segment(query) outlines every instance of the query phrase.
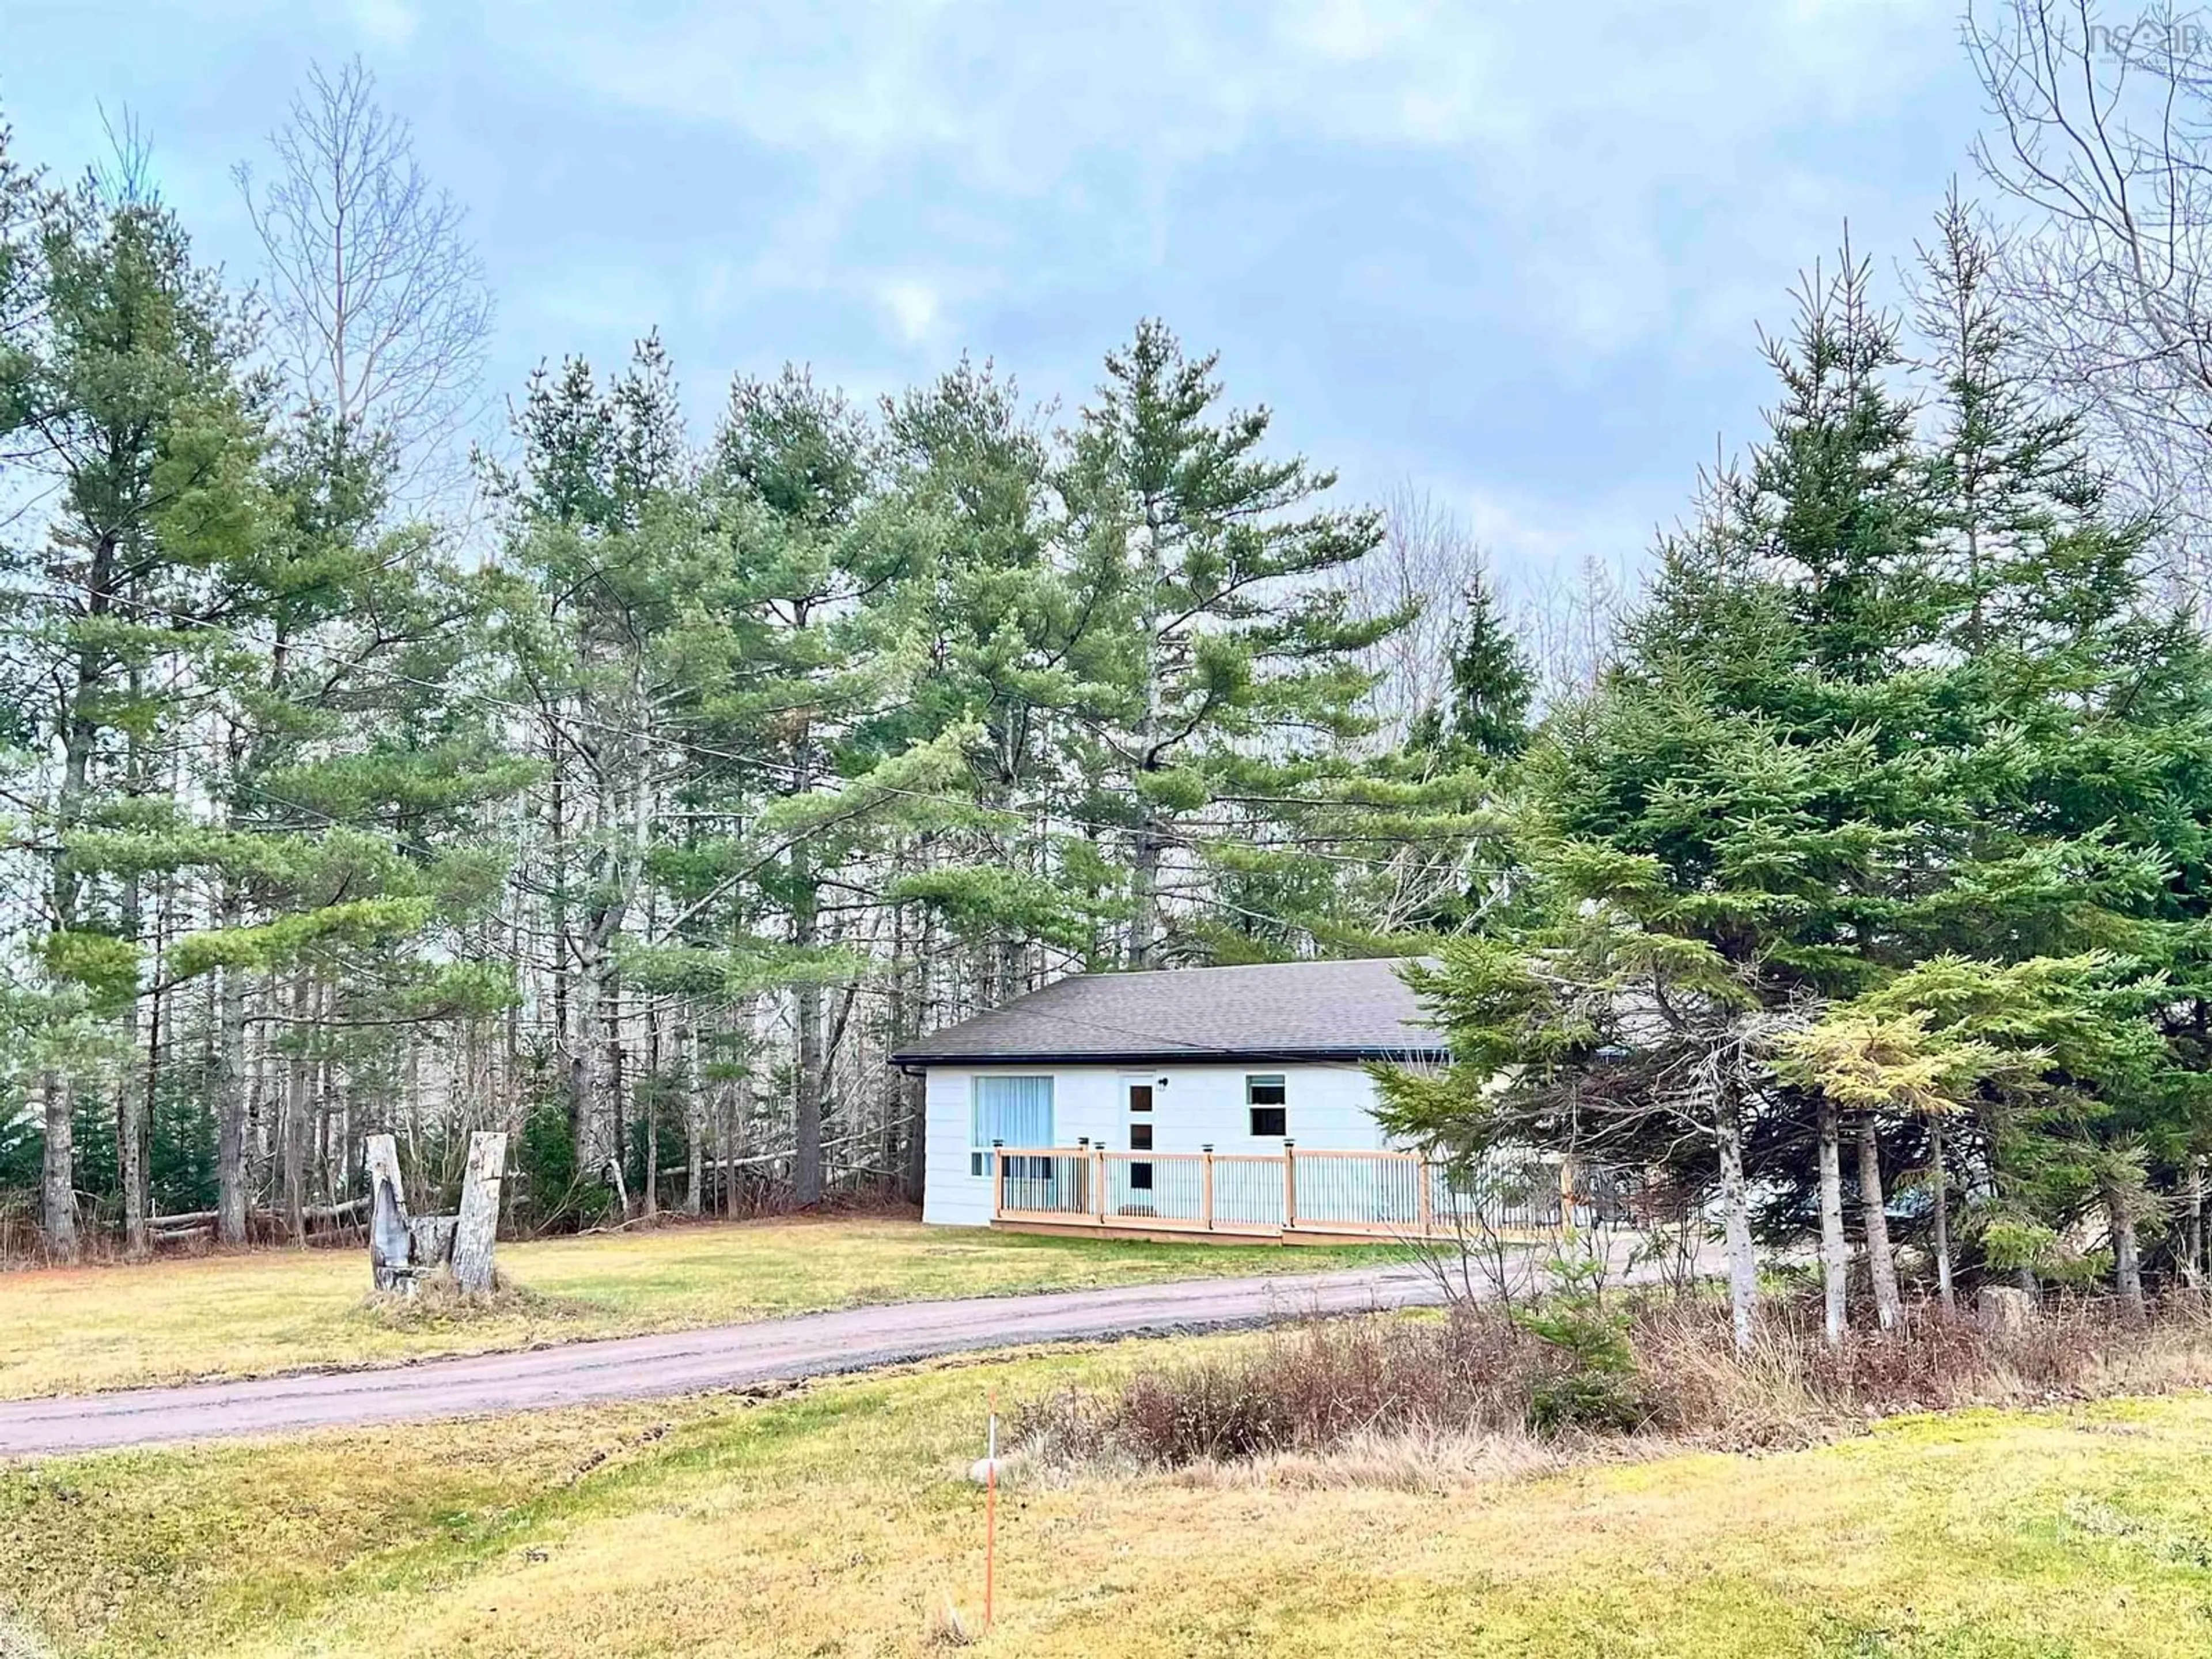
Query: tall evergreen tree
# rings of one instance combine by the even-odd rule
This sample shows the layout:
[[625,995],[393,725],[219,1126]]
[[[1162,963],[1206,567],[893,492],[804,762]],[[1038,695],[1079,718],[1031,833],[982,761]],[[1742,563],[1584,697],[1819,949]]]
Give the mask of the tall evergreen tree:
[[[158,810],[161,748],[179,737],[181,675],[174,660],[198,645],[171,617],[192,612],[204,572],[251,537],[259,431],[238,373],[246,337],[214,276],[194,264],[182,227],[128,164],[46,203],[27,258],[30,319],[0,365],[16,459],[53,490],[40,544],[9,553],[12,572],[24,580],[17,633],[30,743],[44,756],[39,815],[50,868],[38,948],[54,994],[93,1016],[133,1018],[141,987],[142,894],[132,872],[104,871],[72,842],[85,832],[127,824],[140,809]],[[46,1126],[43,1210],[49,1247],[65,1258],[76,1251],[73,1106],[77,1091],[106,1085],[58,1056],[40,1078]],[[144,1097],[126,1085],[120,1103],[123,1177],[134,1244],[144,1245]]]
[[1444,969],[1420,979],[1451,1030],[1460,1059],[1446,1079],[1393,1080],[1393,1117],[1405,1131],[1480,1145],[1521,1136],[1642,1164],[1670,1164],[1697,1190],[1717,1188],[1724,1219],[1738,1343],[1750,1341],[1756,1294],[1750,1152],[1762,1118],[1801,1119],[1802,1103],[1776,1087],[1760,1056],[1821,998],[1851,993],[1878,972],[1884,892],[1921,831],[1911,711],[1922,695],[1912,665],[1941,628],[1922,541],[1927,513],[1905,407],[1881,379],[1898,359],[1893,327],[1868,302],[1866,268],[1848,260],[1834,280],[1806,285],[1796,331],[1770,351],[1784,393],[1747,474],[1716,480],[1701,526],[1668,545],[1651,600],[1627,633],[1620,663],[1589,702],[1559,714],[1531,763],[1539,793],[1528,841],[1544,902],[1529,925],[1446,949]]
[[1166,854],[1188,842],[1177,827],[1226,792],[1265,808],[1316,748],[1349,739],[1364,729],[1359,702],[1367,683],[1354,654],[1406,622],[1402,614],[1355,619],[1342,588],[1324,580],[1377,547],[1383,530],[1376,513],[1313,509],[1336,479],[1298,458],[1267,459],[1261,450],[1272,418],[1265,409],[1216,413],[1222,394],[1215,356],[1189,358],[1164,325],[1145,321],[1127,347],[1109,356],[1097,403],[1085,412],[1059,483],[1068,507],[1072,563],[1081,604],[1111,612],[1115,626],[1094,632],[1076,660],[1079,672],[1103,695],[1083,715],[1097,749],[1086,816],[1127,820],[1126,966],[1142,969],[1159,963]]
[[1536,678],[1522,650],[1504,622],[1486,574],[1479,568],[1470,572],[1463,586],[1463,606],[1450,636],[1448,687],[1444,701],[1419,714],[1407,737],[1409,747],[1433,749],[1448,743],[1494,760],[1518,755],[1528,744]]

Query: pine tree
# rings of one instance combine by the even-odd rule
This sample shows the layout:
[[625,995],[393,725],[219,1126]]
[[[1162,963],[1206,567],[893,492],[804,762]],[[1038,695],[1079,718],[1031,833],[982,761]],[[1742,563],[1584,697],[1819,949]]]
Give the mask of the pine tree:
[[[39,816],[50,860],[39,951],[53,1000],[40,1084],[46,1123],[43,1218],[50,1249],[66,1259],[76,1250],[73,1106],[78,1093],[119,1080],[52,1052],[64,1013],[98,1022],[134,1021],[143,986],[142,892],[137,871],[102,864],[90,838],[161,811],[157,753],[179,734],[189,677],[175,663],[200,645],[172,616],[193,614],[203,572],[252,536],[259,431],[237,374],[246,337],[213,276],[193,264],[184,230],[126,156],[112,175],[89,174],[74,191],[44,203],[31,249],[11,249],[9,281],[22,283],[29,317],[0,363],[0,399],[23,464],[54,490],[42,545],[9,561],[29,584],[18,632],[30,742],[57,756]],[[134,1247],[145,1246],[146,1098],[126,1079],[118,1097],[125,1204]],[[74,1047],[88,1058],[98,1053],[79,1029]]]
[[1097,403],[1085,411],[1060,479],[1078,602],[1114,618],[1085,641],[1073,666],[1096,691],[1083,719],[1097,740],[1084,815],[1127,821],[1126,966],[1159,964],[1167,854],[1189,843],[1177,826],[1230,794],[1265,814],[1315,751],[1358,736],[1366,683],[1355,653],[1406,623],[1402,614],[1355,619],[1343,589],[1325,578],[1372,552],[1382,538],[1379,514],[1311,508],[1336,481],[1299,458],[1266,459],[1261,449],[1272,419],[1265,409],[1215,413],[1222,395],[1214,356],[1189,359],[1164,324],[1145,321],[1127,347],[1109,356]]

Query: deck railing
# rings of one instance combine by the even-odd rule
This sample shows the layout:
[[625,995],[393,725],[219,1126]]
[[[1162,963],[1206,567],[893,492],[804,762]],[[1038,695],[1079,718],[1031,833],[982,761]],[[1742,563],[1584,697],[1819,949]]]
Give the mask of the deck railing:
[[1274,1237],[1301,1232],[1407,1238],[1448,1237],[1473,1227],[1532,1231],[1559,1228],[1569,1218],[1583,1227],[1621,1218],[1626,1203],[1620,1181],[1564,1164],[1499,1154],[1473,1168],[1437,1164],[1412,1152],[1300,1151],[1292,1141],[1279,1154],[1113,1151],[1099,1147],[993,1148],[994,1220],[1119,1230]]

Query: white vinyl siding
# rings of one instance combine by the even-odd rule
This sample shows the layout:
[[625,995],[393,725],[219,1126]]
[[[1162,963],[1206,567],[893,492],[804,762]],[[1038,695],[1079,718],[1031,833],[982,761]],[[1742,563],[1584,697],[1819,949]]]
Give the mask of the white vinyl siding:
[[[1374,1120],[1376,1086],[1364,1067],[1353,1063],[1270,1063],[1263,1073],[1257,1066],[1163,1064],[1139,1074],[1128,1066],[1071,1064],[1047,1066],[1032,1062],[1019,1068],[930,1066],[926,1086],[928,1115],[925,1218],[935,1224],[988,1226],[992,1214],[992,1184],[973,1153],[988,1150],[988,1137],[976,1146],[976,1083],[981,1079],[1023,1076],[1051,1081],[1050,1135],[999,1136],[1009,1146],[1046,1143],[1072,1148],[1081,1143],[1129,1152],[1132,1122],[1151,1119],[1157,1154],[1196,1153],[1210,1143],[1219,1152],[1281,1153],[1283,1140],[1250,1135],[1248,1077],[1281,1075],[1290,1117],[1288,1131],[1301,1151],[1382,1149],[1390,1143]],[[1133,1115],[1128,1109],[1127,1085],[1148,1079],[1154,1086],[1152,1111]]]

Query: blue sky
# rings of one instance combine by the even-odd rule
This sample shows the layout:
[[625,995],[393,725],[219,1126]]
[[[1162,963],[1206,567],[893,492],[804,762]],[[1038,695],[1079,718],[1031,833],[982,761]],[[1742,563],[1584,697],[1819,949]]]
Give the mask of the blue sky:
[[1584,3],[1015,4],[907,0],[860,5],[376,0],[284,3],[0,0],[0,92],[23,155],[72,171],[102,148],[98,104],[132,110],[151,136],[159,179],[210,257],[250,276],[256,258],[228,168],[258,159],[307,63],[363,56],[387,106],[411,118],[425,167],[465,203],[500,302],[494,389],[517,388],[533,363],[574,351],[609,365],[657,325],[703,423],[731,375],[799,359],[862,397],[927,377],[966,349],[1016,372],[1028,393],[1073,408],[1139,314],[1164,315],[1192,345],[1218,348],[1232,397],[1274,407],[1279,432],[1370,496],[1410,480],[1462,514],[1510,573],[1636,561],[1683,505],[1698,464],[1754,436],[1767,389],[1754,325],[1784,323],[1796,270],[1834,248],[1844,223],[1886,274],[1911,252],[1979,120],[1980,99],[1958,44],[1956,0],[1584,0]]

